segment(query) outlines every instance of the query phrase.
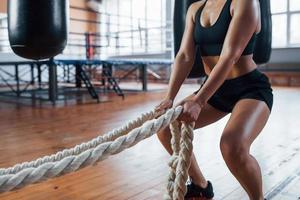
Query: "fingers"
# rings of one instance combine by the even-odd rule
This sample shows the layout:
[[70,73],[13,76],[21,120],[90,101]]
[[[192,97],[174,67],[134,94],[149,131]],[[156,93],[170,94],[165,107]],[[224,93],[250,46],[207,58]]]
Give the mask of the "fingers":
[[186,101],[183,106],[183,111],[179,117],[178,119],[187,123],[191,123],[197,121],[199,115],[201,111],[201,107],[199,105],[192,101]]
[[171,108],[173,105],[173,101],[171,100],[164,100],[164,101],[159,104],[159,105],[155,107],[155,111],[158,112],[162,112],[166,111],[166,110]]
[[155,111],[162,111],[166,109],[168,107],[166,106],[162,103],[160,104],[159,105],[155,107]]
[[182,113],[178,118],[179,121],[183,121],[187,123],[191,123],[196,121],[198,117],[197,115],[193,114],[192,114],[189,112],[183,111]]

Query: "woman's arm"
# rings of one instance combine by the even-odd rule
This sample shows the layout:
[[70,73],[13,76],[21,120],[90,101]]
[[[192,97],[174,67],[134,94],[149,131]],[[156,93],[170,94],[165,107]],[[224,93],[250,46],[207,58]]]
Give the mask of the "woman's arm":
[[189,8],[187,12],[185,29],[182,40],[180,48],[175,58],[168,89],[167,96],[166,94],[166,99],[174,100],[182,84],[190,72],[192,68],[194,62],[195,54],[195,45],[193,36],[194,28],[194,19],[193,14],[197,8],[197,4],[193,3]]
[[206,82],[198,93],[194,99],[201,107],[205,105],[208,100],[213,94],[221,85],[225,80],[229,73],[232,69],[234,64],[238,61],[250,39],[255,32],[259,21],[259,15],[258,4],[257,0],[234,0],[234,7],[233,16],[224,42],[222,51],[219,59],[216,65],[211,72],[209,77]]

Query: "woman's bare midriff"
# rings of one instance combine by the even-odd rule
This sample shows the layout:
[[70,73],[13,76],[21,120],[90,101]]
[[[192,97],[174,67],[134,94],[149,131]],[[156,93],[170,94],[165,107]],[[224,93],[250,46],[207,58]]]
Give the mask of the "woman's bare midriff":
[[[237,63],[233,66],[233,68],[229,74],[226,79],[230,79],[238,77],[254,70],[257,66],[253,60],[252,57],[252,55],[248,55],[244,56],[241,56]],[[209,75],[212,70],[217,63],[219,59],[219,56],[204,56],[206,57],[202,57],[204,68],[206,74]]]

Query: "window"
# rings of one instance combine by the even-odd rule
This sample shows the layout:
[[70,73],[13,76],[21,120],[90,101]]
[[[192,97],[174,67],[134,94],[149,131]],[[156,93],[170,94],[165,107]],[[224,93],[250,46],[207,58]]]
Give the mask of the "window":
[[168,48],[166,36],[169,30],[168,30],[166,19],[166,4],[170,0],[103,0],[103,4],[102,21],[104,21],[104,27],[100,28],[102,33],[107,35],[107,39],[102,41],[102,46],[108,47],[104,51],[108,56],[113,55],[126,55],[146,53],[152,52],[159,53],[166,52]]
[[0,52],[10,52],[11,50],[9,46],[8,38],[7,25],[7,15],[2,13],[0,13]]
[[299,47],[300,45],[300,0],[271,0],[272,24],[273,22],[273,35],[272,42],[273,40],[272,46],[276,48],[287,47]]

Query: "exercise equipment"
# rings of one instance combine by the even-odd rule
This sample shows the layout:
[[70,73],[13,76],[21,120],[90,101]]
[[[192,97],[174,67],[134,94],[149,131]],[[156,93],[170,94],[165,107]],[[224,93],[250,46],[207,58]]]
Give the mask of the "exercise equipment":
[[69,7],[68,0],[8,0],[8,29],[10,45],[15,54],[25,58],[39,60],[53,57],[63,51],[67,43],[68,27],[68,11]]
[[[185,27],[186,14],[188,9],[191,4],[198,1],[199,0],[175,0],[174,11],[173,22],[174,26],[174,33],[173,31],[174,37],[174,55],[176,56],[180,48],[181,42],[183,35]],[[188,74],[188,78],[194,78],[207,76],[206,75],[204,71],[204,68],[201,57],[199,45],[196,45],[196,51],[195,60],[191,71],[189,75]]]
[[126,149],[131,147],[143,140],[152,136],[170,124],[172,147],[174,152],[170,161],[170,172],[168,178],[167,191],[164,197],[165,200],[175,199],[178,200],[184,200],[184,196],[186,191],[186,182],[188,178],[188,170],[190,165],[193,148],[193,131],[194,123],[190,124],[182,123],[181,128],[177,120],[183,109],[182,105],[177,107],[169,109],[164,113],[158,113],[154,111],[143,114],[136,119],[129,122],[123,126],[104,135],[101,135],[87,142],[81,144],[69,149],[65,149],[52,155],[39,158],[33,161],[21,163],[9,168],[0,168],[0,193],[22,188],[27,185],[41,182],[48,179],[64,175],[78,170],[104,160],[111,155],[119,153]]
[[255,47],[253,58],[256,63],[259,64],[263,64],[267,63],[270,59],[272,49],[271,44],[272,46],[272,21],[270,4],[270,0],[260,0],[261,20],[261,30],[257,37]]
[[[270,58],[271,52],[272,28],[272,24],[270,6],[270,0],[260,0],[261,14],[261,31],[257,36],[253,58],[257,64],[264,64],[268,62]],[[175,0],[174,13],[174,52],[176,56],[180,47],[181,41],[185,27],[185,20],[187,11],[189,6],[198,0]],[[196,52],[194,64],[191,72],[187,78],[193,78],[206,76],[204,72],[204,69],[199,48],[199,46],[196,46]]]

